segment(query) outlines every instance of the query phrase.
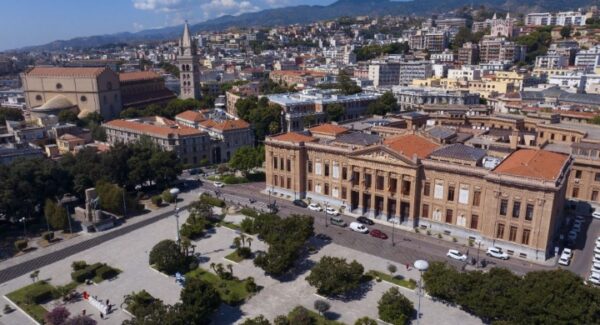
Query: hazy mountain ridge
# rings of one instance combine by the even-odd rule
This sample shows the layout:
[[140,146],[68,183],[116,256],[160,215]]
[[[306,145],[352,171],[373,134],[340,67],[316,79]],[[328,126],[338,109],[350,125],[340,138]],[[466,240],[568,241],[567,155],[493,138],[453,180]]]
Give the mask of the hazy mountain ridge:
[[[485,5],[484,6],[517,13],[536,11],[548,11],[569,10],[596,4],[596,0],[572,0],[567,3],[563,0],[485,0],[481,1],[469,0],[417,0],[404,2],[385,0],[340,0],[328,6],[312,6],[304,5],[272,9],[235,16],[228,15],[196,24],[191,26],[192,32],[223,29],[231,27],[271,26],[301,23],[306,23],[346,16],[371,15],[423,15],[447,12],[463,6],[470,6],[473,2],[475,6]],[[140,31],[133,33],[128,32],[75,38],[67,40],[59,40],[43,45],[27,47],[20,50],[57,50],[66,47],[80,48],[98,46],[115,43],[171,39],[177,38],[181,32],[182,26],[172,26],[164,28]]]

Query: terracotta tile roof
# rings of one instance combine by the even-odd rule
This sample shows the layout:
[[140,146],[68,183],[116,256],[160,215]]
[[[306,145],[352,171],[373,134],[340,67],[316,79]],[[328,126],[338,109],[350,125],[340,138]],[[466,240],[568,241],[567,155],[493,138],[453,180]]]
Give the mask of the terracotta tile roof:
[[201,113],[197,111],[189,110],[188,110],[176,115],[176,119],[177,118],[193,122],[201,122],[206,120],[206,117]]
[[311,133],[323,134],[335,136],[348,132],[348,128],[343,127],[341,126],[330,124],[321,124],[321,125],[314,127],[313,127],[309,129]]
[[59,140],[68,141],[76,141],[85,140],[81,138],[71,134],[66,133],[59,137]]
[[280,141],[291,142],[311,142],[317,139],[315,139],[315,138],[295,132],[289,132],[273,137],[272,138],[272,139]]
[[34,67],[25,73],[25,74],[29,76],[41,76],[64,77],[96,77],[109,68],[103,67]]
[[161,76],[156,73],[152,71],[137,71],[133,72],[124,72],[119,74],[119,80],[122,82],[126,82],[142,80],[149,80],[162,78]]
[[389,138],[384,141],[384,144],[388,146],[391,149],[411,159],[415,154],[418,158],[422,159],[426,158],[429,154],[441,146],[421,136],[411,134],[395,137]]
[[327,75],[326,73],[317,71],[303,70],[274,70],[270,73],[275,76],[279,75],[298,76],[308,76],[323,77]]
[[128,120],[118,119],[102,124],[107,127],[136,131],[139,133],[164,137],[175,136],[183,137],[188,136],[194,136],[203,134],[205,132],[190,127],[184,126],[170,120],[164,119],[165,125],[152,124],[140,122],[133,120]]
[[493,173],[503,174],[548,180],[555,180],[560,176],[561,170],[569,156],[568,155],[542,150],[522,149],[514,152],[505,159],[494,169]]
[[213,128],[225,131],[229,130],[250,128],[249,127],[250,125],[246,122],[242,120],[226,120],[220,123],[216,123],[213,127]]

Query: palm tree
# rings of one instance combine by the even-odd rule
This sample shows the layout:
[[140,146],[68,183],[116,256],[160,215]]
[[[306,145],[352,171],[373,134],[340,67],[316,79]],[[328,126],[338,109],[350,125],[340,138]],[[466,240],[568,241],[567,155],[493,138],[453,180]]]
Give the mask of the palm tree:
[[241,238],[239,237],[235,237],[233,241],[233,244],[238,250],[241,246]]
[[227,268],[229,271],[229,272],[233,278],[233,269],[232,264],[229,264],[228,263]]
[[245,244],[246,240],[246,236],[242,233],[240,236],[241,241],[242,245],[242,248]]
[[246,240],[246,241],[248,244],[249,249],[251,246],[251,242],[252,244],[253,239],[252,237],[248,237]]
[[217,273],[216,266],[216,265],[214,262],[210,264],[210,268],[216,273]]

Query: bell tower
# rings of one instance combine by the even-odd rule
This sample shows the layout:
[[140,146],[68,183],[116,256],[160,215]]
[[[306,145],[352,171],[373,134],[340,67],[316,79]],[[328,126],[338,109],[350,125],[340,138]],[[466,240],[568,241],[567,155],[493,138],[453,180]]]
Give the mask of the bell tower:
[[180,93],[179,98],[184,99],[192,98],[196,99],[200,99],[199,70],[196,42],[192,38],[189,29],[188,23],[186,20],[184,27],[183,35],[179,41],[179,48],[177,60],[180,72]]

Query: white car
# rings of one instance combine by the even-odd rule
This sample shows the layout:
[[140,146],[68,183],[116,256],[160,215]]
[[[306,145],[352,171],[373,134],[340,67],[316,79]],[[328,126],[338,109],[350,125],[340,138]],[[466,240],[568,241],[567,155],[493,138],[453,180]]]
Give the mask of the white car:
[[573,254],[571,249],[569,248],[564,248],[562,254],[568,256],[566,257],[571,258]]
[[595,285],[600,285],[600,273],[598,273],[592,272],[589,277],[587,281]]
[[224,183],[220,182],[214,182],[214,186],[220,188],[224,187]]
[[503,252],[501,248],[492,246],[487,249],[486,254],[488,256],[500,259],[508,260],[509,258],[508,254],[504,252]]
[[600,211],[595,211],[592,213],[592,217],[596,219],[600,219]]
[[594,253],[599,254],[600,254],[600,247],[596,246],[594,249]]
[[593,263],[591,267],[592,272],[600,273],[600,263]]
[[559,264],[564,266],[568,266],[570,263],[570,257],[566,255],[563,252],[560,257],[558,263]]
[[446,256],[453,259],[461,261],[466,261],[467,259],[467,255],[463,254],[457,250],[451,249],[447,252]]
[[599,247],[600,245],[600,237],[598,237],[595,242],[596,247]]
[[595,263],[600,263],[600,255],[596,254],[597,255],[594,255],[592,262]]
[[331,207],[327,207],[325,211],[326,213],[327,214],[336,216],[339,215],[339,211]]
[[349,228],[353,231],[362,233],[366,233],[368,232],[368,228],[362,224],[357,222],[351,222]]
[[311,210],[314,211],[318,211],[318,212],[322,211],[322,208],[318,205],[314,203],[312,203],[307,207]]

